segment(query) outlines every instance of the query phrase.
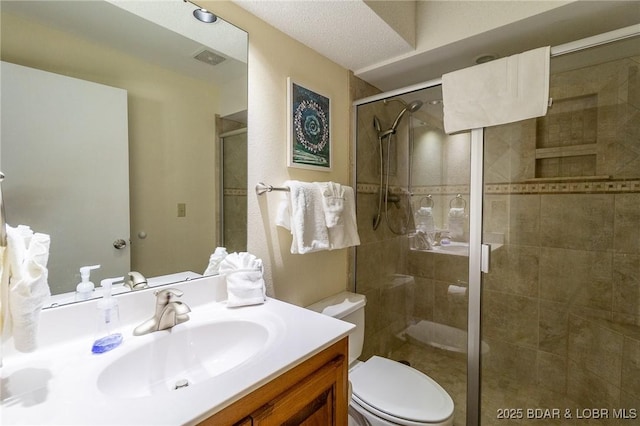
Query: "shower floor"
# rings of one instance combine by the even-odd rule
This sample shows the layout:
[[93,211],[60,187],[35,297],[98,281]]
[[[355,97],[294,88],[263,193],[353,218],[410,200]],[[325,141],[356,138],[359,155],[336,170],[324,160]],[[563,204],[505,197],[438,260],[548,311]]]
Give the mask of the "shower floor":
[[[570,409],[574,411],[580,405],[566,396],[532,384],[522,384],[515,380],[483,371],[482,385],[481,426],[508,425],[533,425],[556,426],[572,425],[581,426],[604,426],[631,425],[635,420],[598,419],[574,418],[570,420],[564,419],[564,409]],[[466,426],[466,389],[467,359],[466,354],[457,353],[427,346],[405,343],[389,355],[391,359],[408,361],[411,366],[428,375],[441,385],[451,396],[455,404],[454,419],[454,426]],[[547,418],[543,419],[527,418],[527,409],[549,409],[555,407],[559,408],[561,419]],[[503,409],[519,409],[523,409],[523,419],[518,420],[500,419],[498,415]]]

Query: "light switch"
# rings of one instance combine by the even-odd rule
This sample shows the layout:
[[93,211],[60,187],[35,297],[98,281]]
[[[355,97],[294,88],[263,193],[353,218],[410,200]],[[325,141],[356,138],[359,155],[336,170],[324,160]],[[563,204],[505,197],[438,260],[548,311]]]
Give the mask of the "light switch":
[[177,216],[180,217],[186,217],[186,203],[178,203],[177,206]]

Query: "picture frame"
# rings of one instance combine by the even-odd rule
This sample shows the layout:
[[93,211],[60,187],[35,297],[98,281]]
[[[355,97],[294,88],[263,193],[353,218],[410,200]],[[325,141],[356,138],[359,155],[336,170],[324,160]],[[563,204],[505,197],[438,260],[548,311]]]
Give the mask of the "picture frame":
[[329,97],[305,86],[288,76],[287,80],[288,118],[288,167],[325,171],[332,171],[331,111],[331,101]]

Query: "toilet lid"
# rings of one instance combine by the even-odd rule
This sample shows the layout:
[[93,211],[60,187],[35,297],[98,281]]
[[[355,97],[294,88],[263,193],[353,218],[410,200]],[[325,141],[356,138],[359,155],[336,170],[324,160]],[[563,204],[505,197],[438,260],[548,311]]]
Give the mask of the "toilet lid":
[[395,418],[424,423],[436,423],[444,421],[453,415],[454,406],[453,401],[446,391],[428,376],[406,365],[382,357],[374,356],[349,373],[354,397],[365,408],[369,407],[382,414]]

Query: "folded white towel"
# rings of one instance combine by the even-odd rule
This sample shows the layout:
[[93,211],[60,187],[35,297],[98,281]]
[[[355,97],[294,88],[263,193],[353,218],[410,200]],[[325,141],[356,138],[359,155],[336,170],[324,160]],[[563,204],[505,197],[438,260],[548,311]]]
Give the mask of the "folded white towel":
[[210,255],[209,262],[207,267],[203,275],[213,275],[218,273],[221,262],[225,259],[228,255],[227,251],[225,247],[217,247],[214,252],[214,253]]
[[452,217],[461,218],[459,217],[464,217],[465,209],[466,208],[450,208],[448,215],[450,218]]
[[227,306],[234,307],[261,304],[266,301],[266,292],[265,283],[263,277],[263,269],[262,260],[251,254],[246,252],[239,253],[235,252],[230,254],[221,262],[219,270],[225,277],[227,285]]
[[316,183],[319,187],[322,195],[322,202],[326,226],[330,228],[343,223],[342,215],[344,210],[344,194],[345,190],[343,186],[337,183],[331,182],[318,182]]
[[519,121],[546,115],[549,95],[549,77],[550,49],[548,46],[442,75],[444,123],[445,132],[449,133]]
[[414,215],[414,219],[416,230],[424,233],[435,232],[435,227],[433,215],[431,207],[421,207],[416,211]]
[[465,208],[450,208],[448,215],[448,225],[450,237],[455,240],[461,240],[464,236],[464,229],[466,220],[464,216],[465,212]]
[[344,193],[344,209],[341,216],[342,218],[340,223],[328,229],[329,234],[330,250],[337,249],[360,245],[360,240],[357,228],[357,223],[355,207],[355,197],[353,189],[349,186],[342,186]]
[[291,254],[303,254],[318,251],[330,249],[328,230],[325,223],[324,212],[322,201],[322,195],[317,184],[295,181],[288,181],[284,183],[289,189],[290,229],[292,236]]
[[[336,184],[329,190],[342,195],[342,211],[338,219],[336,213],[336,203],[331,207],[328,220],[324,206],[323,195],[321,188],[325,187],[323,183],[315,183],[311,184],[294,181],[286,181],[284,185],[291,189],[279,203],[276,218],[276,225],[289,230],[292,236],[291,254],[302,254],[325,250],[339,249],[360,244],[355,211],[355,199],[353,189],[348,186]],[[334,226],[328,227],[327,220]]]
[[5,327],[9,326],[16,350],[23,352],[29,352],[35,350],[38,325],[41,310],[50,296],[47,265],[49,255],[50,237],[45,234],[34,233],[27,227],[12,228],[7,225],[7,249],[5,253],[8,257],[10,272],[8,288],[9,316],[5,316]]

